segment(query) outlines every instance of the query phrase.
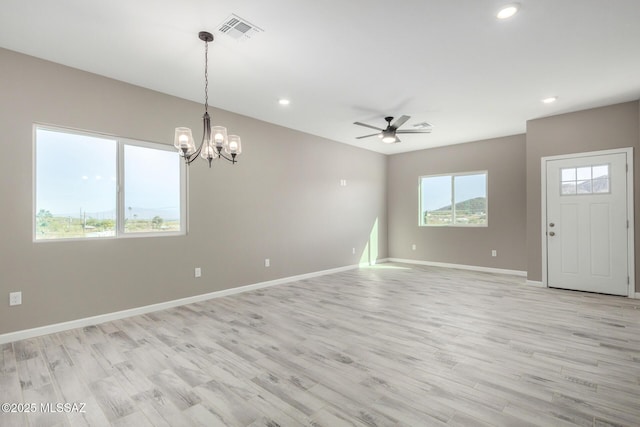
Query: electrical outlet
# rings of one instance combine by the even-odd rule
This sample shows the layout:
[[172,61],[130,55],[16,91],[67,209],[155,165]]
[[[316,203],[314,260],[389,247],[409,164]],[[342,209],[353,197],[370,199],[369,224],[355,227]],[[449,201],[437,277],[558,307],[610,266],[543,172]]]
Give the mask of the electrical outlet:
[[202,271],[200,267],[196,267],[194,273],[195,278],[200,278],[202,274]]
[[22,293],[20,292],[10,292],[9,297],[9,304],[10,306],[21,305],[22,303]]
[[492,257],[497,257],[497,250],[492,250],[491,253]]
[[412,244],[412,250],[415,251],[416,251],[417,247],[417,246],[416,244]]
[[270,267],[270,260],[271,259],[267,258],[265,260],[265,267]]
[[340,182],[340,186],[342,187],[346,187],[347,185],[347,180],[345,179],[341,179]]

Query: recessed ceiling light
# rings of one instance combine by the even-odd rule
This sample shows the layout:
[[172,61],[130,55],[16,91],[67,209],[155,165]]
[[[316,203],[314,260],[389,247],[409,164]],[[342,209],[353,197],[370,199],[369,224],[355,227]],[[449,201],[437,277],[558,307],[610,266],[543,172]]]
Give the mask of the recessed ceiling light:
[[541,102],[545,104],[550,104],[556,102],[558,98],[557,96],[552,96],[554,97],[550,97],[542,99]]
[[517,13],[519,9],[519,4],[515,3],[511,4],[509,4],[502,7],[498,12],[496,16],[499,19],[507,19],[511,17]]
[[279,104],[285,106],[290,104],[290,100],[288,99],[282,98],[278,100]]

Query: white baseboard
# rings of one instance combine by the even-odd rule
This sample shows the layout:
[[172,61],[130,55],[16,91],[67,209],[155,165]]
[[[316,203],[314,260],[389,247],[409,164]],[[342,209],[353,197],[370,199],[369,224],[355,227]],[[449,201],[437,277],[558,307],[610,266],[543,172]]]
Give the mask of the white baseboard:
[[[12,342],[64,331],[98,324],[175,307],[188,304],[250,291],[297,281],[355,269],[360,268],[359,264],[347,266],[282,278],[213,292],[130,309],[84,318],[8,333],[0,334],[0,344]],[[383,259],[376,262],[384,262]]]
[[390,262],[390,259],[388,258],[384,258],[376,260],[373,262],[361,262],[359,265],[360,268],[370,267],[371,266],[380,264]]
[[524,271],[503,269],[486,267],[465,265],[457,264],[436,262],[416,260],[393,258],[387,258],[386,261],[393,262],[440,267],[475,271],[518,276],[522,277],[526,277],[527,273]]
[[631,297],[635,299],[640,299],[640,293],[638,293],[636,292],[634,296]]
[[540,281],[526,280],[526,284],[530,286],[546,288],[546,287],[542,281]]

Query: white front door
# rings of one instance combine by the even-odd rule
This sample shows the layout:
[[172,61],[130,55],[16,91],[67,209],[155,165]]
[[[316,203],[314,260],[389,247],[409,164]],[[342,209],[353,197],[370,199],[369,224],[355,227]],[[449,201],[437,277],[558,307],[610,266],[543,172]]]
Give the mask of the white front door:
[[627,152],[613,154],[593,155],[546,161],[546,209],[547,285],[551,287],[620,295],[628,295],[628,291],[627,200]]

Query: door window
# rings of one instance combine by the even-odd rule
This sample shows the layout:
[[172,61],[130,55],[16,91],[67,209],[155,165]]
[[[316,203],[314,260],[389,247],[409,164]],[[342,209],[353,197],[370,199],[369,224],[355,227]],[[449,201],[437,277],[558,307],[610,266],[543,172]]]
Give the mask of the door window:
[[587,194],[610,193],[610,164],[600,164],[594,165],[566,168],[561,168],[560,180],[560,195],[565,196]]

